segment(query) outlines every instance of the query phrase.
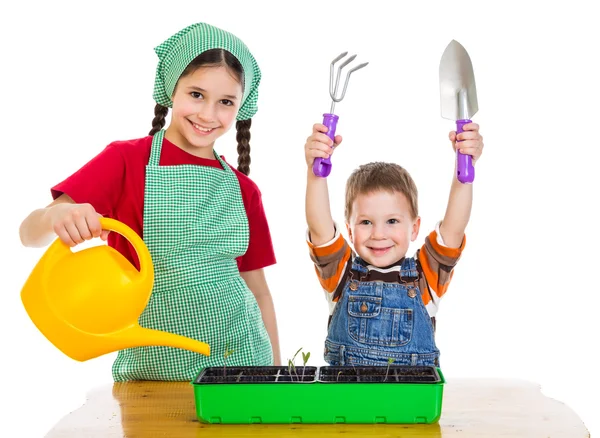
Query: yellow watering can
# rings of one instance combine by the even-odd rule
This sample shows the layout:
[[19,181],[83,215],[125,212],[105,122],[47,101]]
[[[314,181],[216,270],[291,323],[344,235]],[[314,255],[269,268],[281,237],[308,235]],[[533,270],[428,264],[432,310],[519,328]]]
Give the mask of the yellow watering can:
[[107,245],[97,246],[74,252],[59,239],[50,246],[33,270],[21,291],[21,298],[29,317],[46,338],[65,354],[75,360],[84,361],[112,352],[127,348],[141,346],[166,346],[184,349],[210,356],[210,347],[206,344],[186,337],[157,330],[142,328],[138,323],[138,319],[149,301],[154,281],[154,271],[150,253],[143,241],[130,227],[113,219],[99,218],[103,229],[117,232],[127,238],[136,250],[140,263],[139,272],[122,254]]

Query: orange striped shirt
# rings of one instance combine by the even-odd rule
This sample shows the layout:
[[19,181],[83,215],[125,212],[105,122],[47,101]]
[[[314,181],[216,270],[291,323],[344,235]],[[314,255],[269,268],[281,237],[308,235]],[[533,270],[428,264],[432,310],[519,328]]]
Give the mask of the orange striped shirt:
[[[422,299],[430,316],[434,318],[437,312],[440,300],[446,292],[453,275],[454,267],[458,261],[466,243],[466,236],[459,248],[450,248],[445,246],[439,231],[439,222],[434,230],[427,236],[423,245],[417,252],[415,256],[418,262],[419,270],[419,287]],[[346,284],[352,261],[356,255],[336,225],[336,234],[332,240],[323,245],[317,246],[313,245],[307,235],[307,242],[319,281],[325,292],[330,308],[330,315],[332,315],[336,304]],[[370,265],[366,267],[385,281],[397,281],[401,259],[394,266],[382,269]],[[391,273],[387,278],[384,276]]]

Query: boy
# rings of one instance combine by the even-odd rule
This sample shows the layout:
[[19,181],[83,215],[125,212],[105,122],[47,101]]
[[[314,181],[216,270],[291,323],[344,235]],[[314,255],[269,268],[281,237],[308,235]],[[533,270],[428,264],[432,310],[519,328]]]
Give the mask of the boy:
[[[410,243],[417,238],[420,225],[416,185],[406,170],[393,163],[371,163],[361,166],[351,174],[346,186],[345,219],[351,248],[332,219],[329,202],[327,180],[313,175],[312,167],[315,157],[327,158],[342,141],[341,136],[336,136],[335,143],[326,135],[327,127],[317,123],[305,145],[305,156],[308,168],[306,196],[307,241],[319,280],[325,291],[330,307],[330,314],[325,349],[325,360],[330,365],[385,366],[391,358],[395,365],[439,366],[439,351],[435,343],[435,315],[440,300],[446,291],[455,266],[465,245],[465,229],[469,220],[472,202],[472,185],[461,183],[454,177],[444,218],[427,237],[424,244],[414,257],[405,256]],[[464,125],[463,133],[450,132],[449,137],[454,149],[459,148],[461,153],[471,155],[474,164],[482,153],[483,141],[476,123]]]

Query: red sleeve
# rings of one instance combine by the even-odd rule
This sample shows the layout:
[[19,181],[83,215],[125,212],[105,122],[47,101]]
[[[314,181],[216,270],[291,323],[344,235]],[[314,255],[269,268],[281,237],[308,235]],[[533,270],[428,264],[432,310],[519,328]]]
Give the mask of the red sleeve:
[[64,181],[52,187],[51,192],[54,200],[63,193],[71,197],[76,203],[90,203],[98,213],[104,216],[113,216],[113,211],[118,202],[124,184],[125,164],[122,156],[116,145],[112,143],[106,147],[103,151]]
[[238,258],[238,267],[241,272],[256,270],[275,264],[276,260],[269,228],[262,202],[262,197],[260,192],[256,186],[251,196],[245,204],[248,219],[250,234],[248,247],[247,251],[242,257]]

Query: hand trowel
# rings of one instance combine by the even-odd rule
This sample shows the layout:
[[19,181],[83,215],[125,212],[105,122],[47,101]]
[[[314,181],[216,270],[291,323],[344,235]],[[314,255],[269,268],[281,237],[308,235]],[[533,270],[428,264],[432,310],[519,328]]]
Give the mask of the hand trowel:
[[[472,122],[471,118],[478,110],[478,105],[475,80],[471,60],[465,48],[453,39],[446,48],[440,60],[439,75],[441,106],[441,117],[456,121],[456,134],[463,132],[463,126]],[[472,183],[474,179],[474,169],[471,156],[462,154],[457,149],[457,179],[462,183]]]

